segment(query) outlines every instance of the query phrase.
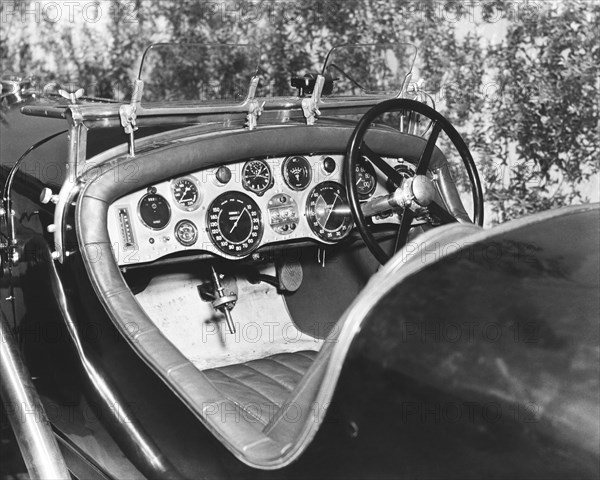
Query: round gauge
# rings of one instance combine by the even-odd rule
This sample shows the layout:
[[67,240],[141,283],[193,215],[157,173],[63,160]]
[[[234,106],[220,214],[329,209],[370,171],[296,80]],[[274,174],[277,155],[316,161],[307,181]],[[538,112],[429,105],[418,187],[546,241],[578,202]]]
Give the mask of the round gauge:
[[312,175],[311,166],[307,159],[301,156],[294,156],[286,159],[283,164],[282,169],[283,176],[286,183],[290,188],[297,191],[304,190],[310,183]]
[[198,231],[194,223],[188,220],[180,220],[175,227],[175,237],[182,245],[186,246],[190,246],[196,243],[198,236]]
[[246,162],[242,171],[242,183],[245,189],[249,190],[259,195],[261,195],[270,188],[273,182],[271,171],[267,163],[263,160],[251,160]]
[[355,182],[359,198],[362,200],[368,199],[374,192],[377,184],[377,182],[373,165],[366,159],[362,158],[357,163],[355,167]]
[[191,211],[195,210],[199,207],[201,198],[199,189],[195,180],[191,177],[183,177],[172,181],[171,186],[173,196],[177,205],[184,210]]
[[[400,173],[403,178],[406,179],[411,177],[414,176],[415,172],[405,164],[399,164],[394,167],[395,170]],[[396,188],[395,184],[392,181],[388,180],[386,185],[388,190],[393,192]]]
[[345,191],[343,186],[337,182],[327,181],[316,186],[310,193],[308,197],[306,209],[306,214],[309,225],[312,231],[321,239],[327,241],[336,241],[342,239],[350,233],[353,222]]
[[258,247],[263,231],[260,209],[250,197],[244,193],[232,191],[224,193],[215,199],[209,207],[207,220],[209,233],[215,246],[224,253],[235,256],[244,256]]
[[138,207],[139,216],[144,225],[149,228],[155,230],[161,230],[167,226],[171,217],[171,209],[167,200],[163,196],[153,193],[147,193],[140,201]]

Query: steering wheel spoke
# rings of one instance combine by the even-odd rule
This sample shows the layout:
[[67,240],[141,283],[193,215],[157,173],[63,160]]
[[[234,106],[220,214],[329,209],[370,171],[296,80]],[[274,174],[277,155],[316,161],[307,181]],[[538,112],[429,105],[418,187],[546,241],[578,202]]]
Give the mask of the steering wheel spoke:
[[390,165],[380,156],[371,149],[368,146],[364,141],[360,148],[363,155],[367,157],[397,188],[401,185],[404,180],[404,177]]
[[397,233],[394,248],[394,253],[398,252],[406,243],[408,236],[414,217],[414,213],[408,208],[404,208],[402,215],[400,224]]
[[428,139],[425,147],[420,156],[417,166],[416,171],[416,175],[425,175],[428,169],[439,134],[442,129],[442,126],[440,122],[434,119],[432,127],[432,131]]

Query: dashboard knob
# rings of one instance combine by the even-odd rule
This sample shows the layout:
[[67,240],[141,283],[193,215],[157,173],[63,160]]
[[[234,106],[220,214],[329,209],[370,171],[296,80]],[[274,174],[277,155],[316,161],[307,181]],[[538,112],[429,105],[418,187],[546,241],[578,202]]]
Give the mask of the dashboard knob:
[[40,202],[43,204],[47,204],[50,202],[54,203],[54,204],[58,203],[58,199],[59,199],[58,195],[55,195],[50,188],[46,187],[45,186],[40,193]]
[[231,180],[232,176],[231,170],[227,167],[223,166],[218,168],[216,172],[216,178],[219,183],[224,184],[228,183]]
[[335,171],[336,167],[336,163],[334,159],[330,157],[326,157],[323,161],[323,168],[326,172],[331,174]]

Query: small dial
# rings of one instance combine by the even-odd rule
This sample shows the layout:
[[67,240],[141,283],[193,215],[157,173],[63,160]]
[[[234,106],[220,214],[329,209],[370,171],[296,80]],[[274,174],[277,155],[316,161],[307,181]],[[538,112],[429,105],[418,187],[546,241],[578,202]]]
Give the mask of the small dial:
[[167,226],[171,217],[171,209],[167,200],[163,196],[153,193],[147,193],[140,201],[138,207],[139,216],[144,225],[149,228],[155,230],[161,230]]
[[251,160],[246,162],[242,171],[242,183],[245,189],[249,190],[259,195],[261,195],[272,186],[273,181],[271,171],[269,165],[263,160]]
[[182,245],[187,246],[191,246],[195,244],[198,238],[198,232],[197,228],[194,223],[188,220],[180,220],[175,227],[175,237]]
[[291,189],[298,191],[304,190],[310,183],[312,175],[311,166],[307,159],[301,156],[294,156],[286,159],[283,164],[282,169],[283,176],[286,183]]
[[306,214],[309,225],[312,231],[321,239],[327,241],[336,241],[342,239],[350,233],[353,222],[345,191],[343,186],[337,182],[327,181],[318,185],[311,191],[307,200]]
[[377,184],[377,182],[373,165],[366,159],[362,158],[357,163],[355,167],[355,182],[359,198],[362,200],[368,199],[374,192]]
[[192,177],[184,177],[174,180],[171,184],[172,193],[176,203],[179,207],[185,210],[190,211],[196,210],[199,207],[201,199],[200,192],[196,182]]
[[224,253],[234,256],[244,256],[257,248],[263,233],[263,228],[260,209],[256,203],[247,194],[233,191],[224,193],[215,199],[209,207],[207,220],[209,234],[215,246]]

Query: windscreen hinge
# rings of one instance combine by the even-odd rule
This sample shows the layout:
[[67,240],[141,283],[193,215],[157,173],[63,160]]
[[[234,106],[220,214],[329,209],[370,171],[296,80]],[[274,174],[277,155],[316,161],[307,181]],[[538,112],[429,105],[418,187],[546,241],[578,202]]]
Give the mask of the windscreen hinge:
[[256,129],[258,117],[262,114],[265,103],[264,100],[261,105],[256,99],[252,99],[252,100],[248,102],[248,112],[246,116],[246,126],[248,130],[252,130]]
[[325,81],[325,77],[322,75],[317,75],[314,88],[311,96],[303,99],[302,102],[302,108],[306,121],[307,125],[314,125],[318,116],[322,113],[319,111],[318,106],[321,100],[321,95]]
[[246,121],[245,125],[248,130],[254,130],[257,125],[258,117],[262,114],[265,103],[264,100],[261,105],[255,97],[258,86],[260,76],[255,75],[251,80],[247,98],[245,102],[248,106],[248,112],[246,116]]
[[129,155],[134,158],[135,154],[135,143],[134,132],[138,130],[137,121],[137,109],[141,102],[141,98],[143,90],[143,81],[136,79],[134,85],[132,96],[130,104],[121,105],[119,109],[119,113],[121,124],[124,129],[125,134],[129,135]]

